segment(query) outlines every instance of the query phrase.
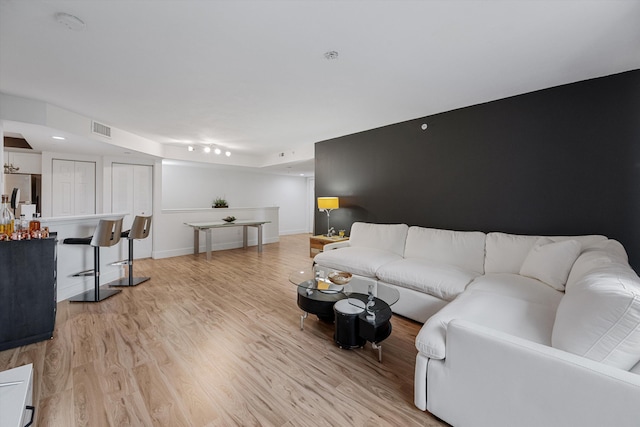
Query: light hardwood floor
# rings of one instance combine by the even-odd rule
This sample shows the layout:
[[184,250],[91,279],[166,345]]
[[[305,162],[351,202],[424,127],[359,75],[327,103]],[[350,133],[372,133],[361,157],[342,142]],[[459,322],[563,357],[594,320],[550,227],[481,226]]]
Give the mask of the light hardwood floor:
[[296,288],[288,282],[289,272],[301,267],[310,267],[309,235],[282,236],[279,243],[265,245],[261,255],[254,248],[215,252],[208,263],[204,255],[134,261],[135,276],[151,276],[152,280],[97,304],[59,302],[54,339],[0,352],[0,371],[32,362],[34,366],[34,396],[38,426],[221,426],[244,425],[286,426],[442,426],[447,425],[413,406],[414,340],[421,324],[396,316],[392,319],[393,333],[383,344],[383,364],[377,362],[377,353],[368,345],[363,349],[341,350],[332,341],[333,327],[309,315],[303,332],[299,328],[300,312],[296,304]]

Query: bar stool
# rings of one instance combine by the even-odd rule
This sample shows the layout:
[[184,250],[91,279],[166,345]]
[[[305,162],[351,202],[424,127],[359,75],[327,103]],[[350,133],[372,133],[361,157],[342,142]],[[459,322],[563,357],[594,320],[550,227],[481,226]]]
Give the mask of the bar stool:
[[93,236],[84,238],[68,238],[63,240],[63,244],[89,245],[94,247],[94,268],[73,275],[73,277],[94,276],[94,289],[75,296],[68,300],[72,302],[99,302],[122,291],[121,290],[109,289],[100,289],[100,248],[113,246],[119,242],[121,237],[122,222],[122,218],[114,220],[100,220]]
[[131,229],[123,232],[120,237],[128,239],[128,259],[113,263],[110,265],[128,265],[128,277],[124,277],[114,281],[109,284],[110,286],[115,287],[136,286],[151,279],[148,277],[133,277],[133,241],[136,239],[144,239],[149,236],[152,216],[145,217],[143,216],[135,216]]

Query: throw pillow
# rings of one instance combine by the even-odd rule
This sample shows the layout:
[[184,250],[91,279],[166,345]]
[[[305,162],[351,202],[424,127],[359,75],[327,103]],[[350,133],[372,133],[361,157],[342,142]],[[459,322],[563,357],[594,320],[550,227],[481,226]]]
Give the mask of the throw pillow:
[[538,240],[527,256],[520,270],[520,275],[530,277],[538,280],[560,291],[564,291],[569,274],[574,263],[580,254],[581,250],[581,244],[575,240],[566,240],[558,242],[553,242],[550,238],[543,237]]

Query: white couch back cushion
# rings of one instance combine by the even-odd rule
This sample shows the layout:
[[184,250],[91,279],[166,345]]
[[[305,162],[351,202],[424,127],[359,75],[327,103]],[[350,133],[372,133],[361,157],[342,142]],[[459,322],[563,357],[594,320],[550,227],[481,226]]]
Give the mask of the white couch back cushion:
[[525,259],[539,238],[540,236],[515,235],[497,232],[493,232],[486,235],[486,253],[484,269],[485,274],[494,273],[506,273],[519,274],[522,265]]
[[581,250],[581,244],[575,240],[567,240],[556,242],[547,237],[543,237],[538,240],[525,259],[520,270],[520,275],[530,277],[538,280],[560,291],[564,291],[566,282],[573,265],[580,254]]
[[352,225],[349,243],[350,247],[364,247],[388,251],[403,256],[408,229],[409,227],[405,224],[377,224],[356,222]]
[[404,255],[405,258],[412,258],[423,259],[459,267],[464,270],[480,274],[484,273],[485,241],[486,235],[481,232],[464,232],[411,226],[408,231]]
[[631,369],[640,359],[640,279],[628,265],[614,260],[607,264],[602,264],[602,259],[596,259],[595,267],[567,289],[557,311],[552,337],[552,346],[602,363],[626,370]]
[[[494,273],[508,273],[519,274],[521,268],[527,256],[538,240],[542,236],[522,235],[517,235],[498,232],[487,233],[486,242],[485,274]],[[607,240],[606,236],[596,235],[584,235],[582,236],[548,236],[552,241],[556,242],[568,240],[575,240],[580,243],[583,249]]]

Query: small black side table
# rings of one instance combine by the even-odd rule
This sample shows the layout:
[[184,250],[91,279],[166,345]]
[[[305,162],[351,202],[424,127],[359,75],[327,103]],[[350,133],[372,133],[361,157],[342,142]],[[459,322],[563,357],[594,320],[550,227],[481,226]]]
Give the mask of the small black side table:
[[372,343],[372,348],[378,350],[378,360],[382,363],[382,347],[380,343],[391,334],[392,328],[390,320],[392,316],[392,310],[386,302],[378,298],[373,298],[374,305],[369,307],[369,311],[375,314],[372,319],[366,308],[369,299],[368,295],[353,293],[349,297],[334,306],[335,318],[335,330],[334,339],[339,348],[348,349],[362,347],[368,341]]

